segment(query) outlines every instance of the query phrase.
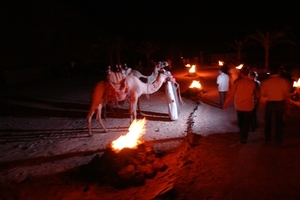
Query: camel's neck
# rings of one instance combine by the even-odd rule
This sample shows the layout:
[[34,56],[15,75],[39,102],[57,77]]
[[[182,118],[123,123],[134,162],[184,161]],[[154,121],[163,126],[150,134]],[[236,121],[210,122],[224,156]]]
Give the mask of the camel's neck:
[[155,81],[151,84],[146,84],[146,89],[144,94],[151,94],[159,90],[165,80],[166,76],[165,75],[161,73],[161,74],[158,75]]

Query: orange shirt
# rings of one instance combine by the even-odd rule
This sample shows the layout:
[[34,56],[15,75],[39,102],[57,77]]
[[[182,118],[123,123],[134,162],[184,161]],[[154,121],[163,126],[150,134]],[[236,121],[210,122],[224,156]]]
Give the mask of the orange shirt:
[[271,75],[270,77],[263,81],[262,80],[261,87],[261,96],[267,98],[267,101],[281,101],[287,99],[289,96],[290,89],[291,89],[287,80],[283,78],[278,75]]
[[256,89],[255,82],[249,79],[247,78],[249,77],[243,77],[245,78],[240,78],[235,81],[234,81],[232,89],[230,91],[234,96],[234,105],[236,110],[243,111],[250,111],[254,109],[254,97],[256,94]]

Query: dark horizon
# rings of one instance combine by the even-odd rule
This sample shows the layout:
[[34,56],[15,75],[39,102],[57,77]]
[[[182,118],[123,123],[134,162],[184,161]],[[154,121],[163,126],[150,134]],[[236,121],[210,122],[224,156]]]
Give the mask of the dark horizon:
[[23,2],[6,1],[1,12],[3,23],[1,23],[2,37],[1,57],[5,65],[15,59],[31,61],[36,59],[38,63],[54,58],[61,59],[62,55],[70,54],[69,57],[75,57],[83,49],[88,49],[101,38],[121,36],[129,42],[136,43],[147,41],[157,42],[169,48],[178,46],[183,54],[198,55],[200,51],[211,53],[228,53],[226,43],[231,42],[235,39],[243,39],[246,35],[253,34],[257,30],[265,31],[280,30],[290,28],[295,34],[299,34],[299,22],[297,21],[299,12],[299,1],[295,0],[280,2],[243,2],[237,1],[231,4],[217,1],[203,2],[186,1],[182,2],[162,1],[112,1],[102,2],[94,0],[88,1],[51,1],[47,2],[33,1],[29,3]]

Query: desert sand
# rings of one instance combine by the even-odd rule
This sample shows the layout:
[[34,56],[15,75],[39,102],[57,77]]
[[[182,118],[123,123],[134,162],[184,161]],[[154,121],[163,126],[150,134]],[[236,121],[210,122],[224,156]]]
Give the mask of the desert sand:
[[[264,123],[264,101],[259,105],[259,128],[254,132],[250,132],[247,144],[239,143],[236,115],[232,101],[228,106],[227,110],[223,110],[218,107],[218,93],[215,81],[218,74],[218,66],[207,66],[198,68],[196,76],[188,76],[186,69],[172,69],[171,72],[179,84],[183,99],[185,104],[180,106],[179,120],[169,121],[166,101],[163,87],[157,92],[150,95],[148,99],[144,94],[141,98],[143,116],[138,115],[138,120],[146,116],[146,133],[142,136],[144,140],[153,143],[153,147],[167,166],[167,170],[157,173],[155,177],[147,179],[143,186],[133,186],[121,189],[99,181],[89,179],[80,169],[91,161],[96,155],[101,156],[111,142],[127,132],[130,124],[127,103],[119,109],[117,117],[108,111],[108,116],[104,123],[109,130],[106,134],[94,118],[92,125],[93,137],[88,136],[86,117],[89,107],[91,90],[98,80],[97,76],[91,77],[87,75],[36,81],[29,83],[13,85],[1,88],[0,101],[0,141],[1,145],[0,160],[0,193],[1,199],[20,199],[25,200],[40,199],[139,199],[143,200],[154,199],[300,199],[300,145],[299,126],[300,109],[298,102],[291,102],[291,108],[288,113],[286,123],[283,146],[276,145],[274,141],[266,143],[264,139],[263,129]],[[197,96],[191,98],[186,92],[192,80],[200,80],[203,91]]]

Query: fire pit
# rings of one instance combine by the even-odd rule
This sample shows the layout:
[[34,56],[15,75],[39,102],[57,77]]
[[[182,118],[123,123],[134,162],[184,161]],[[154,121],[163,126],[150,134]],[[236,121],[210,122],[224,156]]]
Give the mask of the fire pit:
[[297,82],[295,81],[294,80],[293,87],[293,93],[291,97],[292,100],[295,101],[300,101],[300,77]]
[[118,188],[124,188],[130,186],[136,186],[145,185],[145,178],[153,178],[157,172],[166,170],[167,167],[163,161],[155,153],[152,143],[141,140],[141,136],[145,133],[144,126],[146,121],[145,118],[142,120],[133,122],[129,128],[129,132],[125,135],[121,136],[116,140],[112,141],[108,146],[104,153],[101,157],[97,155],[85,166],[85,170],[95,179],[104,183],[109,183]]
[[241,70],[243,68],[244,64],[239,64],[241,65],[236,66],[236,69]]
[[188,98],[195,98],[193,97],[199,98],[201,96],[202,92],[203,92],[202,87],[200,83],[200,81],[193,80],[193,81],[189,87],[186,91],[185,97],[186,96]]
[[195,77],[197,75],[196,72],[196,65],[192,65],[192,66],[189,64],[187,64],[186,67],[189,68],[188,75],[186,76]]

